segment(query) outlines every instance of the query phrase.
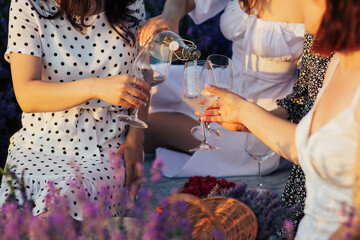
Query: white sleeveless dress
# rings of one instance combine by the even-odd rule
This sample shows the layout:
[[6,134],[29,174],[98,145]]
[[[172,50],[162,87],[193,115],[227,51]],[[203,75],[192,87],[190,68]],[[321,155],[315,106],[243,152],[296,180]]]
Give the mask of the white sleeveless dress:
[[359,138],[359,123],[355,118],[355,108],[360,95],[360,87],[359,85],[350,105],[338,114],[326,124],[308,137],[314,112],[323,92],[326,88],[326,85],[320,92],[314,106],[310,112],[301,120],[296,129],[296,143],[300,162],[306,178],[306,189],[305,216],[300,223],[296,237],[296,239],[328,239],[331,235],[340,225],[346,219],[342,217],[343,203],[350,208],[353,203],[353,193],[354,169],[356,158],[357,143]]
[[[266,21],[245,13],[240,6],[238,1],[210,0],[195,0],[196,8],[190,14],[196,23],[201,23],[223,10],[220,23],[221,30],[225,37],[233,41],[234,87],[233,91],[244,97],[256,102],[263,107],[269,110],[276,109],[275,99],[282,98],[291,92],[297,76],[297,68],[302,53],[304,30],[304,24]],[[209,142],[220,147],[220,150],[210,151],[200,151],[191,156],[162,148],[156,150],[157,155],[163,158],[165,162],[164,175],[170,177],[184,177],[196,175],[231,176],[257,174],[257,162],[251,159],[244,150],[244,145],[246,133],[236,133],[214,125],[215,128],[219,128],[221,132],[221,140]],[[153,89],[150,107],[150,113],[159,112],[175,112],[182,113],[194,118],[194,110],[181,100],[181,86],[183,66],[172,66],[169,78],[162,84]],[[262,163],[262,171],[265,175],[279,168],[280,157],[276,155]]]

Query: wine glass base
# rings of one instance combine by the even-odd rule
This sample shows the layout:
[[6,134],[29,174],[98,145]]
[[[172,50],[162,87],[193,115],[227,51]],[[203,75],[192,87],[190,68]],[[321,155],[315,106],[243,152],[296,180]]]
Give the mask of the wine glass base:
[[128,124],[134,127],[139,128],[148,128],[148,125],[144,122],[140,120],[140,119],[125,115],[121,115],[120,117],[119,115],[119,119]]
[[216,150],[221,148],[219,147],[212,146],[208,144],[202,144],[197,147],[189,150],[189,152],[201,151],[204,150]]
[[[213,129],[209,129],[211,130],[206,129],[205,132],[206,138],[212,140],[214,139],[219,140],[221,136],[221,134],[219,130]],[[201,126],[196,126],[192,128],[191,131],[192,136],[198,140],[201,141],[203,140],[202,135]]]
[[255,187],[254,189],[258,192],[262,194],[268,191],[266,188],[262,187]]

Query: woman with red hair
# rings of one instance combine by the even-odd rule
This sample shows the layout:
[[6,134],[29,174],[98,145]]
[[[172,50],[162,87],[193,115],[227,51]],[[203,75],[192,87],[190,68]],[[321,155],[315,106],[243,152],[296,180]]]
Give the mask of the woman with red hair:
[[[296,239],[340,239],[346,230],[351,239],[360,239],[360,214],[357,210],[360,206],[360,33],[360,3],[356,0],[302,0],[306,32],[316,33],[313,51],[326,56],[335,50],[335,54],[330,63],[326,74],[324,86],[319,95],[312,110],[302,119],[298,125],[278,118],[256,105],[231,92],[211,86],[208,91],[219,96],[220,100],[207,110],[205,120],[219,123],[224,126],[234,124],[244,130],[249,130],[279,154],[301,166],[305,174],[307,195],[305,206],[305,216],[300,223]],[[350,225],[344,224],[347,219],[343,217],[344,211],[355,209],[355,213]]]

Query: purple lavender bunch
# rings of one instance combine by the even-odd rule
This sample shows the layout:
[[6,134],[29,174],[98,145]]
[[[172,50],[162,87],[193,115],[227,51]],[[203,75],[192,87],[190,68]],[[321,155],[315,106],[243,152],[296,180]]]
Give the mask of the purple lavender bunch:
[[172,202],[167,199],[165,199],[160,205],[155,212],[152,212],[149,216],[149,220],[145,227],[145,233],[143,237],[143,240],[161,239],[165,240],[174,239],[191,239],[191,228],[190,223],[185,216],[188,205],[185,201],[180,201]]
[[[356,209],[352,206],[350,206],[344,202],[342,204],[342,208],[341,215],[344,220],[343,224],[347,229],[351,229],[353,226],[354,217],[356,213]],[[350,230],[345,232],[343,238],[342,236],[341,240],[345,240],[352,239],[352,235],[350,231]]]
[[[7,167],[3,173],[8,177],[11,188],[8,202],[3,205],[0,210],[0,233],[1,239],[74,239],[81,240],[94,239],[98,240],[143,239],[190,239],[191,235],[190,223],[184,216],[187,207],[186,203],[180,202],[174,203],[166,202],[162,204],[161,212],[155,211],[154,196],[150,189],[139,189],[138,198],[135,202],[130,199],[128,190],[123,187],[123,181],[124,169],[122,159],[113,152],[110,153],[111,165],[115,178],[115,184],[107,185],[101,185],[95,198],[90,199],[84,183],[87,180],[82,178],[80,174],[80,167],[72,163],[74,171],[74,175],[66,182],[70,189],[76,189],[78,203],[82,210],[83,221],[79,222],[72,218],[68,210],[68,198],[61,194],[62,189],[57,189],[54,182],[48,182],[46,187],[48,191],[45,200],[46,209],[43,215],[33,216],[33,201],[27,198],[23,174],[20,180],[11,167]],[[151,172],[154,176],[152,178],[153,184],[158,181],[161,174],[162,160],[154,160]],[[23,201],[17,201],[15,197],[22,197]]]
[[282,227],[285,220],[290,219],[291,215],[296,211],[296,207],[292,208],[283,208],[283,203],[279,195],[276,193],[268,191],[263,192],[259,192],[253,188],[248,190],[246,184],[241,183],[237,185],[233,188],[223,190],[220,194],[215,191],[211,192],[211,196],[221,196],[233,198],[242,202],[248,206],[252,210],[256,216],[259,223],[259,227],[258,232],[257,239],[267,239],[275,235],[278,230]]

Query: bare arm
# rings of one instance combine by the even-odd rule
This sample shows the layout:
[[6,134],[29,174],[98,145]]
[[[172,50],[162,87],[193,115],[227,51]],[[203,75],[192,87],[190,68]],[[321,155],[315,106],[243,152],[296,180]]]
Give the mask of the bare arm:
[[267,111],[254,103],[247,102],[243,104],[246,105],[243,110],[240,114],[239,118],[248,129],[261,140],[278,154],[295,164],[299,165],[297,151],[295,141],[295,136],[296,124],[290,122]]
[[195,4],[194,0],[167,0],[164,6],[164,8],[162,14],[162,15],[167,16],[168,19],[172,19],[178,21],[180,21],[184,16],[195,8]]
[[281,107],[279,107],[275,109],[270,111],[269,112],[275,116],[276,116],[283,119],[287,120],[288,118],[288,112],[285,108]]
[[[220,97],[220,100],[207,110],[205,112],[205,121],[214,122],[224,125],[237,124],[244,127],[238,127],[241,130],[246,128],[260,139],[277,153],[295,164],[299,164],[297,151],[295,143],[295,134],[296,124],[290,122],[266,110],[255,104],[250,102],[235,94],[222,89],[212,86],[207,88],[208,91]],[[283,117],[286,110],[278,110],[277,115],[281,112]]]
[[157,32],[162,29],[169,29],[175,32],[178,32],[179,24],[180,21],[184,16],[195,8],[194,0],[167,0],[165,3],[164,8],[161,15],[152,18],[147,21],[139,30],[138,35],[139,42],[141,46],[145,44],[148,38],[152,36]]
[[107,84],[104,83],[105,78],[87,78],[71,82],[53,82],[41,80],[41,72],[42,62],[41,58],[29,55],[16,53],[11,53],[10,60],[14,89],[18,103],[24,112],[36,112],[59,111],[64,110],[82,103],[93,98],[98,98],[115,105],[119,105],[127,107],[140,106],[144,106],[147,98],[150,87],[144,81],[140,80],[135,82],[139,87],[144,89],[144,92],[133,86],[133,78],[127,75],[119,75],[106,78]]

